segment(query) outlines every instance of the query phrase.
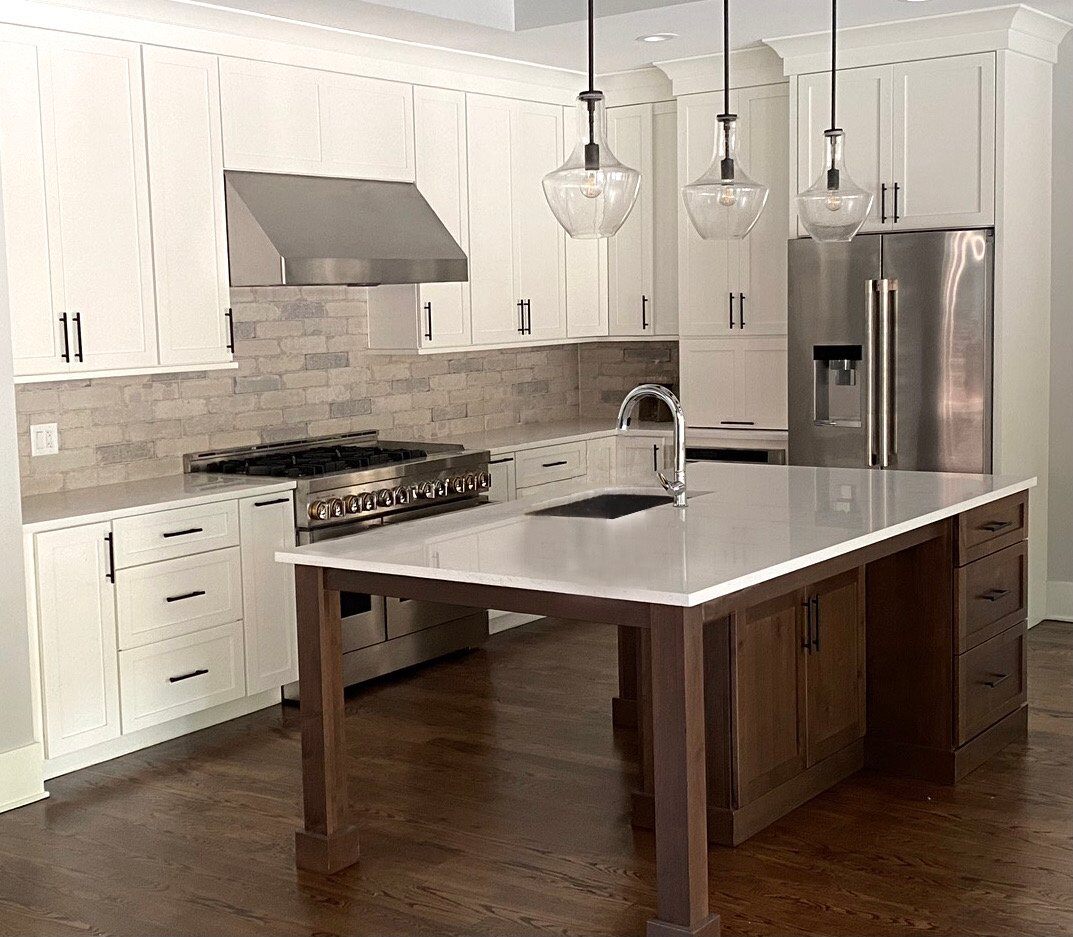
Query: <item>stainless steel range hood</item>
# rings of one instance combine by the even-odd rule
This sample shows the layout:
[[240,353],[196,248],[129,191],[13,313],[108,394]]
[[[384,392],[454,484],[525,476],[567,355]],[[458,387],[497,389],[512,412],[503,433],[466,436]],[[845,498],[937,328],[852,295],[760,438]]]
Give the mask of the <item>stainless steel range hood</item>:
[[231,286],[318,285],[365,285],[460,281],[468,280],[468,262],[465,254],[414,184],[278,174],[229,171],[225,173],[228,248]]

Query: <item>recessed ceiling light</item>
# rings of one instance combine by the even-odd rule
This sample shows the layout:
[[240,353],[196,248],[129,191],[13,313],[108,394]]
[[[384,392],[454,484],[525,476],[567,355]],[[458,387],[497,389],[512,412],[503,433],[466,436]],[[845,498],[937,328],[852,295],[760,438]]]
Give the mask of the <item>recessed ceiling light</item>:
[[640,36],[635,41],[650,43],[655,43],[672,40],[679,38],[677,33],[666,32]]

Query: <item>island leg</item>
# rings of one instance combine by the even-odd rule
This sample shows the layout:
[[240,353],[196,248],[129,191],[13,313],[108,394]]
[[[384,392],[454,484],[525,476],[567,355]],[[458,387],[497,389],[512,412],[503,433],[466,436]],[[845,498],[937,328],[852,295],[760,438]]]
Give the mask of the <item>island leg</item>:
[[703,673],[703,621],[701,608],[651,607],[652,734],[657,895],[657,917],[647,923],[647,937],[714,937],[720,933],[720,918],[708,910],[708,882]]
[[637,727],[638,717],[638,628],[619,625],[617,629],[618,686],[618,695],[612,698],[612,725],[618,728],[628,729]]
[[325,570],[318,567],[296,566],[296,583],[304,817],[304,828],[296,832],[295,860],[298,868],[325,874],[334,873],[356,862],[359,855],[358,830],[350,821],[347,775],[339,592],[325,589]]

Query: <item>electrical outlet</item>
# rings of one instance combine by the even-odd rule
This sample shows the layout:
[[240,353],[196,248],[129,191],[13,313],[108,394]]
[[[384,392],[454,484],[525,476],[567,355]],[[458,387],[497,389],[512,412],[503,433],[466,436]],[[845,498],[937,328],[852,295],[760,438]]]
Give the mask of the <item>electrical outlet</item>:
[[56,422],[47,424],[30,425],[31,450],[31,456],[39,456],[59,453],[59,445],[58,426]]

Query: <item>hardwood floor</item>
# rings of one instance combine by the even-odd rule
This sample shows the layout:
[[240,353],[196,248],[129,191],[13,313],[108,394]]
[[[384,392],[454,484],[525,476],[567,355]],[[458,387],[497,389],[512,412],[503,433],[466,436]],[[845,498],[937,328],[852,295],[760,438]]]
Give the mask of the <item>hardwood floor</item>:
[[[270,710],[52,781],[50,799],[0,817],[0,934],[232,934],[481,935],[642,933],[654,903],[652,837],[628,826],[629,791],[634,782],[630,734],[611,732],[609,701],[616,687],[614,628],[545,620],[495,637],[483,649],[365,688],[347,703],[351,792],[362,835],[363,861],[329,878],[294,872],[292,849],[300,806],[298,724],[295,710]],[[1030,714],[1028,743],[1010,746],[954,789],[861,773],[800,808],[738,848],[710,851],[711,900],[727,934],[941,934],[1050,935],[1073,932],[1073,627],[1046,622],[1029,632]]]

